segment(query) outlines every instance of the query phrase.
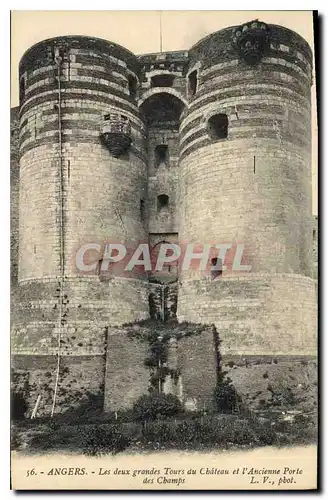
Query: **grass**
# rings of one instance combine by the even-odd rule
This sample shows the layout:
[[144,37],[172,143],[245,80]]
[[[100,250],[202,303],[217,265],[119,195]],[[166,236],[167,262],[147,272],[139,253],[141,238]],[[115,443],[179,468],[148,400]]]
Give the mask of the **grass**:
[[60,424],[58,419],[39,419],[20,422],[13,425],[12,438],[12,449],[23,449],[28,452],[56,452],[69,451],[80,454],[92,455],[103,454],[114,454],[127,450],[160,450],[175,449],[192,450],[242,448],[251,448],[263,446],[286,446],[312,443],[316,441],[316,428],[310,420],[303,416],[298,416],[295,422],[284,421],[281,414],[269,412],[267,416],[253,414],[242,415],[214,414],[203,416],[185,413],[169,418],[139,423],[131,420],[131,414],[127,414],[119,421],[115,421],[109,414],[107,422],[90,423],[73,421]]

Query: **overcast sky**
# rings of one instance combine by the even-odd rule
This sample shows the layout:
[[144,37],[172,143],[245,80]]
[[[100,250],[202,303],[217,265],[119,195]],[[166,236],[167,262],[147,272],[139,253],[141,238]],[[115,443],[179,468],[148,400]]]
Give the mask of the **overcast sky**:
[[[160,11],[13,11],[11,18],[12,27],[11,56],[12,63],[11,78],[12,85],[11,96],[11,106],[18,106],[18,63],[25,51],[34,44],[49,37],[74,34],[100,37],[120,44],[137,54],[160,51]],[[162,35],[163,51],[188,49],[201,38],[213,32],[229,26],[236,25],[257,18],[265,22],[285,26],[297,32],[307,40],[313,50],[313,34],[312,13],[308,11],[162,11]],[[317,214],[317,157],[315,87],[313,87],[313,185],[314,189],[313,210]]]

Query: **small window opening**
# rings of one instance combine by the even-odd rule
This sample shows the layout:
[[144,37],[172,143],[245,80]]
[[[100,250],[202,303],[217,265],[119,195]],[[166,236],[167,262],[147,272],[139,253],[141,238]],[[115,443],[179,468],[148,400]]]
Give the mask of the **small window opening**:
[[157,145],[155,148],[155,166],[158,167],[162,164],[165,164],[165,166],[168,162],[168,146],[166,145]]
[[162,194],[157,197],[157,212],[159,212],[168,208],[169,202],[169,198],[166,194]]
[[172,87],[175,77],[174,75],[166,74],[159,74],[161,75],[156,75],[152,77],[151,78],[151,87]]
[[20,80],[19,90],[19,94],[20,102],[22,102],[25,96],[25,79],[23,76]]
[[197,70],[195,70],[191,72],[188,77],[188,94],[189,96],[193,96],[196,93],[198,84]]
[[136,78],[131,75],[129,75],[128,78],[128,85],[129,93],[132,98],[136,98],[137,92],[137,82]]
[[228,134],[228,118],[226,114],[216,114],[212,116],[211,116],[208,121],[209,133],[212,139],[215,140],[223,139],[227,138]]

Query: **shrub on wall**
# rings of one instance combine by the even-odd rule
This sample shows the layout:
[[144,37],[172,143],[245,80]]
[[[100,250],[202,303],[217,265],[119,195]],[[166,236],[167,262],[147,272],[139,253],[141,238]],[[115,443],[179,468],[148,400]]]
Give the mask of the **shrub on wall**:
[[241,398],[238,394],[230,378],[225,378],[226,372],[219,372],[217,380],[217,384],[214,393],[214,405],[215,409],[219,412],[229,413],[233,413],[241,409]]
[[162,421],[154,421],[156,422],[151,422],[143,426],[142,431],[142,440],[146,445],[151,444],[153,448],[157,448],[162,445],[171,443],[175,441],[175,433],[173,428],[166,423]]
[[136,402],[133,407],[133,414],[136,421],[145,422],[160,418],[172,416],[182,412],[183,408],[179,399],[175,396],[171,394],[157,393],[153,393],[141,396]]

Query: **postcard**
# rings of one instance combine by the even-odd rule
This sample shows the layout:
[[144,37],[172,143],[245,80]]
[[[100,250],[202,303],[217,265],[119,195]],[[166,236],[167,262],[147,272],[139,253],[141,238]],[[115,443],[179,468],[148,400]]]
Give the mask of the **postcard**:
[[317,419],[318,409],[317,314],[318,251],[316,66],[314,36],[319,16],[313,11],[11,11],[12,88],[11,93],[11,478],[13,490],[317,490]]

